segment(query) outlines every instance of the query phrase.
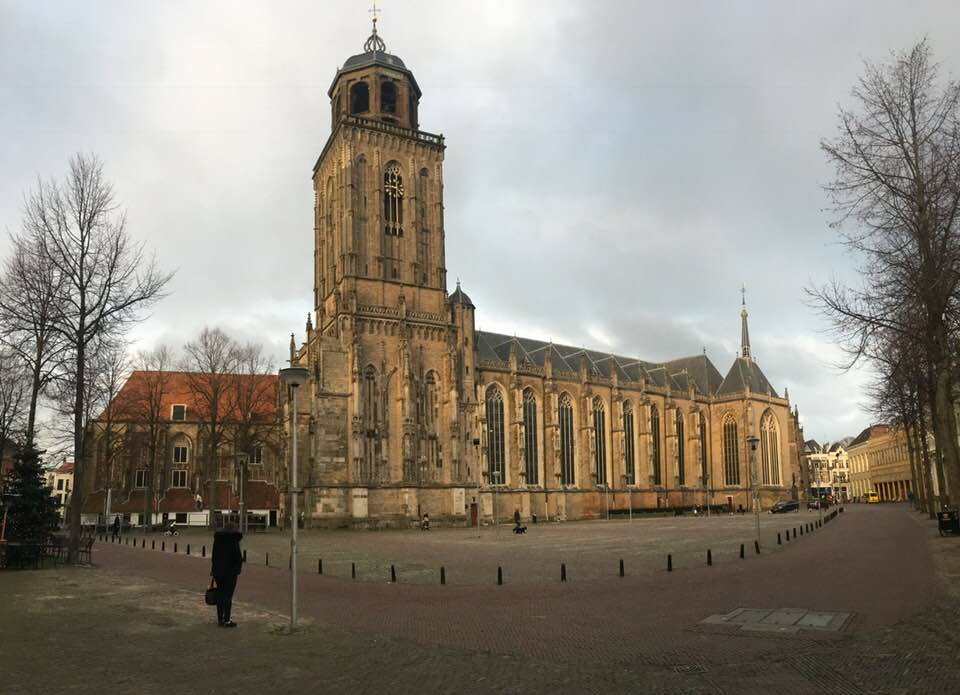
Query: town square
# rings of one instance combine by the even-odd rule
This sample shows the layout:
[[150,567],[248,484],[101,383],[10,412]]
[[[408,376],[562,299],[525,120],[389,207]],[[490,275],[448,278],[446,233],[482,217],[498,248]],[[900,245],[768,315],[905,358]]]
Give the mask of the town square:
[[0,186],[0,693],[452,692],[847,693],[960,692],[954,633],[960,571],[960,388],[960,52],[949,29],[960,16],[951,4],[928,0],[910,7],[855,1],[833,4],[582,2],[262,2],[70,3],[0,2],[0,127],[6,135]]

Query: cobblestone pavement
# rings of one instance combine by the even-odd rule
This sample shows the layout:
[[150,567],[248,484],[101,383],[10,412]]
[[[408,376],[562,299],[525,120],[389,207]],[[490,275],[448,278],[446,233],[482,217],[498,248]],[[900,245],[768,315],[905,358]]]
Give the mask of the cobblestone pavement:
[[[749,559],[754,555],[755,524],[753,515],[713,515],[709,518],[692,516],[626,519],[603,521],[528,524],[527,534],[513,534],[510,525],[501,525],[499,529],[435,528],[428,532],[391,530],[387,531],[304,530],[299,533],[298,552],[301,568],[316,573],[318,558],[323,560],[324,575],[351,578],[351,563],[355,564],[358,581],[381,581],[390,576],[390,565],[394,565],[402,583],[438,583],[440,566],[444,567],[448,584],[488,584],[496,580],[497,566],[501,566],[511,582],[540,583],[559,579],[561,563],[566,563],[569,581],[616,576],[621,558],[630,574],[664,570],[670,553],[674,569],[705,565],[707,549],[711,549],[714,563],[738,562],[741,543]],[[247,534],[244,541],[250,564],[264,564],[267,554],[271,564],[286,568],[289,556],[289,533],[274,531]],[[815,523],[820,517],[817,512],[760,515],[762,553],[777,551],[777,533],[787,546],[786,534],[795,530],[799,536],[802,525]],[[187,542],[196,550],[211,543],[207,530],[184,529],[177,539],[181,552]]]
[[[0,573],[0,687],[15,693],[82,693],[116,689],[141,693],[352,692],[422,692],[867,693],[960,693],[960,668],[956,665],[960,539],[938,539],[934,524],[901,506],[853,507],[824,528],[777,552],[751,560],[566,583],[447,586],[361,582],[305,574],[299,578],[305,628],[290,636],[278,629],[286,609],[288,572],[249,563],[238,586],[237,630],[219,631],[201,600],[210,566],[196,558],[97,543],[93,569]],[[840,633],[733,634],[701,620],[750,607],[840,611],[854,614]],[[83,673],[71,686],[64,685],[64,673]]]

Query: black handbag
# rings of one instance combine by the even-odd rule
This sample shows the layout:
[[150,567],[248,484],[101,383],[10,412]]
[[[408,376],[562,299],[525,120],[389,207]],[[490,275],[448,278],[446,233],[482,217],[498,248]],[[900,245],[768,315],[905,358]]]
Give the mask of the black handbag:
[[218,589],[214,585],[214,581],[215,580],[211,579],[210,587],[206,590],[205,595],[205,603],[210,606],[217,605],[218,601]]

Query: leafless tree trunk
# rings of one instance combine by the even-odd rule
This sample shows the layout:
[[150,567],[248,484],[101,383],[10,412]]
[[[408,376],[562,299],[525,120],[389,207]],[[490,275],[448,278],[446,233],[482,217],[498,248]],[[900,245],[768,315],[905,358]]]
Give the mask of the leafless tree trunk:
[[24,419],[23,402],[29,389],[27,376],[24,372],[23,367],[15,355],[6,350],[0,350],[0,463],[4,459],[8,447],[15,439],[20,440],[24,433]]
[[75,463],[75,492],[70,514],[69,562],[76,562],[81,532],[81,512],[86,449],[85,434],[90,374],[91,350],[116,338],[141,317],[141,312],[163,296],[163,289],[173,275],[161,272],[153,259],[144,256],[143,246],[132,241],[126,230],[125,216],[119,211],[111,185],[103,177],[102,165],[96,157],[79,155],[71,159],[68,175],[61,181],[41,181],[27,200],[26,210],[27,228],[34,230],[33,241],[61,281],[54,326],[67,345],[68,357],[64,364],[63,375],[73,386],[73,443]]
[[30,384],[24,437],[26,446],[32,446],[35,436],[38,401],[62,365],[66,341],[53,325],[61,310],[58,304],[62,297],[62,278],[54,265],[45,256],[40,242],[46,230],[37,226],[29,211],[24,222],[25,234],[12,238],[12,253],[4,262],[3,275],[0,279],[0,342],[21,360],[30,376]]
[[[831,320],[834,330],[854,362],[867,357],[879,334],[895,334],[907,340],[919,334],[928,371],[928,403],[938,450],[952,481],[960,481],[960,458],[954,413],[953,367],[956,356],[952,349],[960,272],[960,87],[952,81],[938,88],[938,69],[924,40],[907,53],[896,53],[883,65],[866,64],[865,73],[852,92],[858,111],[840,110],[839,137],[821,144],[835,170],[834,181],[826,188],[832,197],[837,226],[845,230],[841,238],[848,249],[861,259],[862,288],[850,289],[836,282],[808,290],[814,304]],[[950,491],[940,489],[946,500]]]
[[159,465],[159,452],[163,449],[164,437],[167,430],[168,416],[164,409],[165,401],[169,394],[170,372],[173,362],[172,352],[165,346],[161,346],[151,351],[141,351],[136,358],[137,377],[129,396],[128,408],[131,422],[136,422],[147,430],[148,465],[144,515],[150,525],[155,504],[157,475],[161,469]]
[[201,411],[198,415],[200,422],[200,432],[204,440],[204,474],[208,489],[207,507],[210,511],[209,524],[214,525],[213,512],[215,501],[215,482],[217,478],[219,457],[227,436],[227,424],[230,418],[231,389],[235,386],[234,374],[237,367],[237,352],[235,342],[220,329],[205,327],[196,341],[188,342],[184,347],[183,369],[187,374],[187,383],[195,402]]

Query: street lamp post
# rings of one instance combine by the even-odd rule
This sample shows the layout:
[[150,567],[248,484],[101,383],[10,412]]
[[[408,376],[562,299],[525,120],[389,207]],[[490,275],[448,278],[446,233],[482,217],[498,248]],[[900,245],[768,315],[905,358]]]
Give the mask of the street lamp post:
[[756,449],[759,439],[752,434],[747,437],[747,441],[750,447],[750,469],[753,503],[755,520],[756,538],[758,545],[760,540],[759,501],[759,495],[756,465]]
[[297,486],[298,458],[298,418],[297,395],[298,387],[306,383],[309,371],[303,367],[292,366],[280,370],[280,378],[283,383],[292,389],[292,424],[291,428],[292,446],[290,481],[291,511],[290,570],[291,580],[290,609],[290,627],[291,631],[295,628],[297,620],[297,542],[298,520],[297,506],[299,490]]
[[238,455],[239,473],[239,529],[241,533],[246,533],[245,489],[245,473],[247,465],[248,455],[242,453]]

